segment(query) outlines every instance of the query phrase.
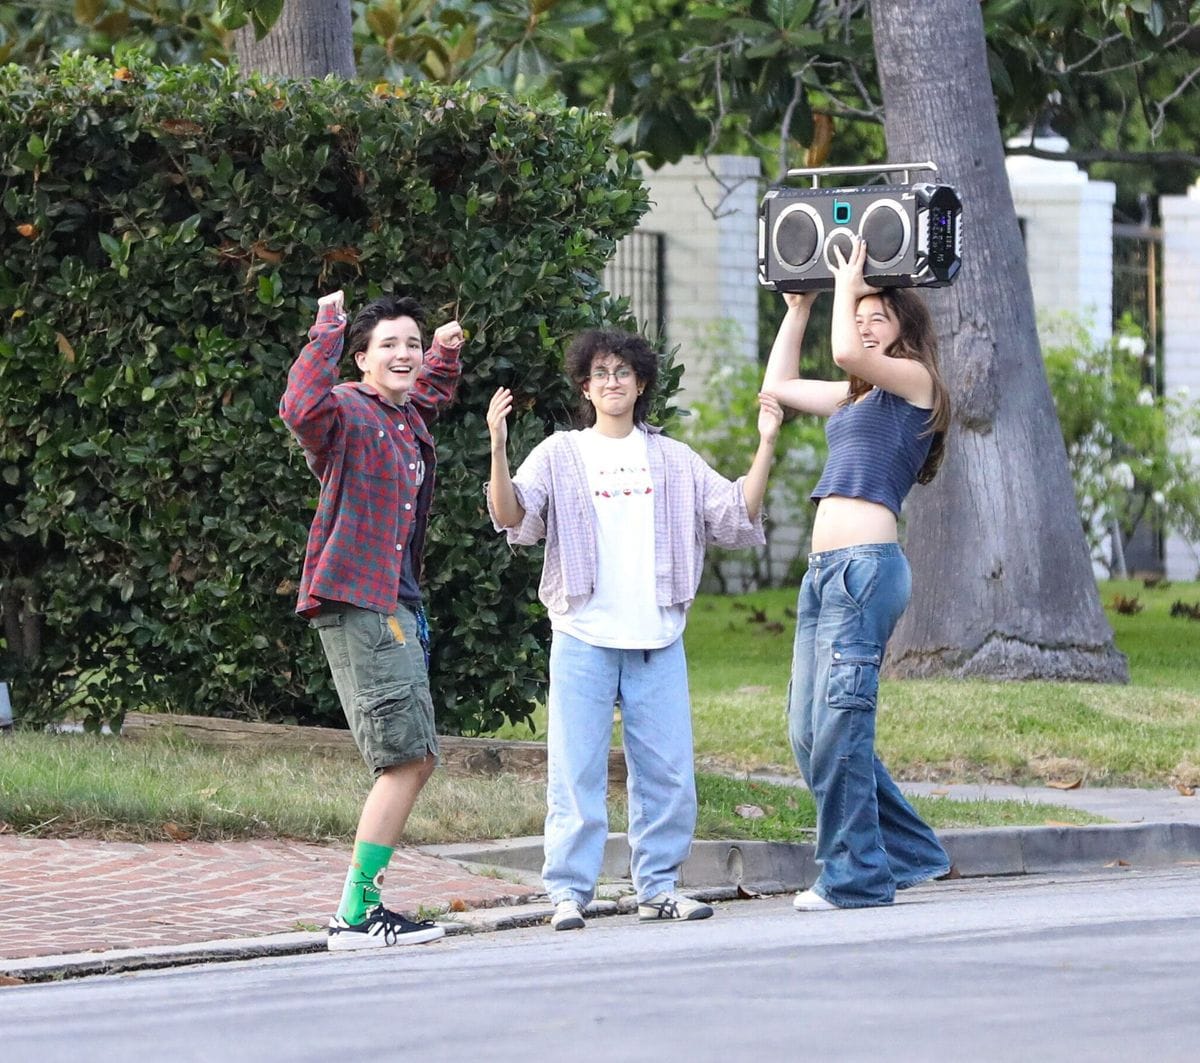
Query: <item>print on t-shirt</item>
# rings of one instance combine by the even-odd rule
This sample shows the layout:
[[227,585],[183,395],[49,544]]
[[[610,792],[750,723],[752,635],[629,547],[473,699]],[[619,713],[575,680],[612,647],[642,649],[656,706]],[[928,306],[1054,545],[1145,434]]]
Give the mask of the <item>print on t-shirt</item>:
[[595,471],[595,486],[592,491],[596,497],[611,498],[634,495],[650,495],[653,489],[648,467],[643,464],[634,466],[619,465],[614,468],[599,467]]

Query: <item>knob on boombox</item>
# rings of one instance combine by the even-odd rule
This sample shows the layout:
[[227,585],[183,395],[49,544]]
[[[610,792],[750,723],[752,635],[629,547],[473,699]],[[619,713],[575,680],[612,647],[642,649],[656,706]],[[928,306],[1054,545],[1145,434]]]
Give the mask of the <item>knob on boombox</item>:
[[961,201],[955,189],[945,185],[915,184],[904,186],[871,186],[852,188],[771,189],[762,200],[759,217],[759,279],[764,286],[779,291],[833,289],[834,247],[848,256],[854,237],[861,236],[867,245],[866,279],[875,286],[943,286],[951,282],[961,266]]

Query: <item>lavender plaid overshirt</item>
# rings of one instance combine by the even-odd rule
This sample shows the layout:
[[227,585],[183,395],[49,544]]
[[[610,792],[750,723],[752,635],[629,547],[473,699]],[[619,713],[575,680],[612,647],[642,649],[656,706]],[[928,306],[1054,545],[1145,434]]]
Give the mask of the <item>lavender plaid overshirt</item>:
[[[742,479],[730,483],[684,444],[661,435],[660,428],[641,426],[646,432],[647,453],[655,494],[654,512],[656,604],[661,607],[690,604],[699,588],[706,544],[735,548],[760,545],[765,541],[761,519],[750,521],[742,491]],[[509,545],[532,545],[544,538],[547,544],[538,598],[554,613],[564,613],[572,599],[586,599],[593,592],[597,561],[594,509],[575,432],[557,432],[535,447],[513,476],[514,489],[525,514],[521,524],[505,530],[497,521],[488,495],[489,512],[497,531],[506,531]]]
[[310,340],[289,371],[287,387],[280,403],[280,416],[304,449],[307,463],[322,484],[317,509],[309,532],[296,610],[302,616],[313,616],[320,611],[320,599],[343,602],[390,615],[397,603],[403,551],[409,549],[413,578],[420,579],[424,540],[436,464],[435,445],[426,425],[453,399],[461,369],[457,351],[434,342],[404,406],[396,406],[362,383],[339,383],[338,369],[347,319],[322,306],[309,334]]

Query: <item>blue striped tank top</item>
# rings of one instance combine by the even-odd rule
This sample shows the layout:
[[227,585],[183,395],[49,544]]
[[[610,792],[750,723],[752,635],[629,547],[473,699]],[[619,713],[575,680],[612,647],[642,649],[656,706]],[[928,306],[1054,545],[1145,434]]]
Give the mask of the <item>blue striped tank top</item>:
[[810,497],[814,502],[831,495],[863,499],[884,505],[898,517],[903,502],[927,457],[933,440],[932,434],[921,436],[927,429],[932,411],[914,406],[902,398],[877,387],[857,402],[840,408],[826,421],[828,459],[822,475]]

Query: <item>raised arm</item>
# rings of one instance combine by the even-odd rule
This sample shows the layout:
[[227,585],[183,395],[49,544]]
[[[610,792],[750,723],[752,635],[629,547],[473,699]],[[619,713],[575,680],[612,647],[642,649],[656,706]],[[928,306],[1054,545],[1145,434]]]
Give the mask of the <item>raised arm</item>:
[[342,351],[346,320],[343,308],[343,292],[337,291],[319,299],[317,319],[309,332],[310,340],[289,370],[287,385],[279,406],[280,416],[307,452],[319,454],[326,450],[338,424],[339,409],[333,389],[339,380],[338,364]]
[[846,382],[811,380],[800,377],[800,359],[802,344],[816,292],[783,293],[788,308],[781,323],[771,350],[764,376],[762,391],[772,396],[780,403],[801,412],[823,416],[830,416],[849,392]]
[[517,527],[525,517],[525,511],[518,500],[512,483],[507,453],[507,417],[512,410],[513,400],[512,391],[502,387],[495,392],[489,405],[487,420],[491,443],[491,466],[488,490],[493,511],[500,524],[508,528]]
[[832,354],[835,363],[849,374],[858,377],[919,407],[928,408],[933,405],[933,382],[928,369],[913,359],[888,356],[879,336],[895,323],[889,320],[882,299],[865,299],[878,291],[866,283],[862,275],[868,251],[864,240],[855,236],[854,245],[848,260],[836,245],[834,249],[835,263],[832,268],[835,278],[834,300],[831,331]]
[[759,443],[749,470],[742,482],[742,490],[750,520],[754,523],[758,520],[762,507],[775,446],[783,419],[783,411],[777,400],[766,392],[759,395],[760,412],[758,418]]
[[440,411],[454,399],[461,373],[461,354],[465,339],[465,334],[459,322],[455,320],[442,325],[434,333],[430,348],[426,353],[421,373],[411,391],[409,400],[419,405],[426,420],[433,420]]

